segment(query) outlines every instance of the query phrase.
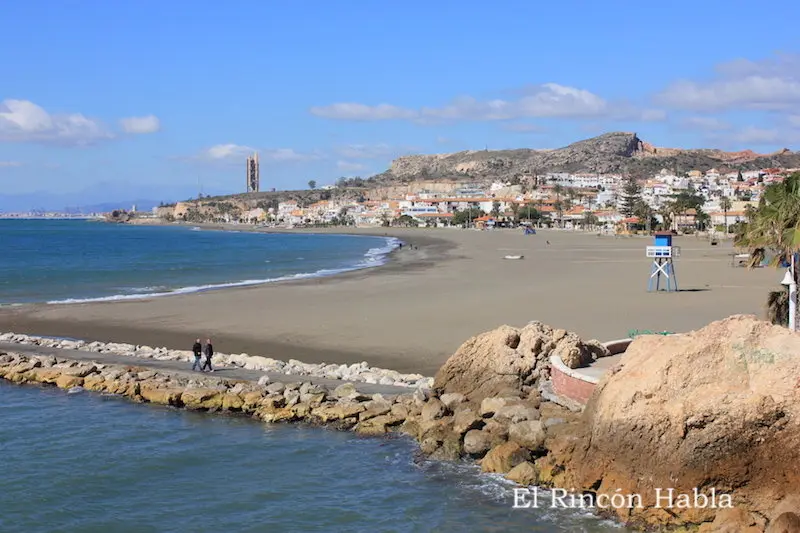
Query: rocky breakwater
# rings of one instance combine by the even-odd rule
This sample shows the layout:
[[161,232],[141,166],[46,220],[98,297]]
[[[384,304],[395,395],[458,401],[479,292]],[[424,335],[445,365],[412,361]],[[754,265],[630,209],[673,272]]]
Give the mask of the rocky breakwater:
[[[271,358],[246,354],[233,354],[217,353],[214,357],[214,364],[218,366],[229,366],[272,373],[299,376],[318,377],[373,384],[400,386],[414,388],[428,388],[432,386],[433,378],[423,376],[419,374],[403,374],[393,370],[371,367],[365,362],[350,364],[305,363],[294,359],[284,361]],[[82,340],[58,339],[11,333],[1,333],[0,342],[103,353],[160,360],[176,360],[190,362],[193,358],[192,352],[187,350],[172,350],[162,347],[153,347],[123,343],[106,343],[97,341],[91,342]]]
[[[365,435],[406,434],[418,440],[422,452],[434,459],[451,460],[463,459],[478,460],[484,472],[503,473],[510,478],[527,485],[539,478],[532,461],[546,453],[545,440],[551,428],[561,425],[575,416],[553,404],[543,401],[536,382],[547,377],[549,357],[554,350],[583,352],[587,347],[572,334],[536,322],[520,330],[505,326],[468,340],[437,374],[434,390],[419,389],[398,395],[365,395],[358,391],[357,384],[344,383],[332,390],[308,383],[271,383],[266,375],[257,383],[232,380],[205,375],[191,376],[148,369],[144,359],[141,367],[79,362],[60,357],[11,354],[0,356],[0,376],[12,382],[52,384],[63,388],[82,387],[87,390],[118,394],[140,401],[208,411],[230,411],[248,414],[266,422],[302,421],[352,430]],[[101,349],[119,353],[138,348],[124,345],[104,344]],[[42,339],[42,344],[78,348],[65,341]],[[164,351],[156,351],[154,357],[172,357]],[[84,348],[98,350],[101,345],[89,343]]]
[[78,361],[52,356],[30,356],[25,354],[0,352],[0,377],[14,383],[23,384],[30,383],[56,386],[65,389],[82,389],[97,392],[116,394],[139,402],[165,405],[193,410],[239,413],[252,416],[266,422],[289,422],[300,421],[323,425],[330,425],[340,429],[352,429],[365,434],[383,434],[397,428],[410,412],[420,413],[415,395],[367,395],[360,393],[352,383],[343,383],[332,390],[309,382],[283,383],[270,383],[266,376],[257,382],[233,380],[208,376],[187,377],[176,373],[153,370],[144,366],[108,365],[97,362]]
[[641,505],[606,510],[628,524],[651,527],[682,526],[704,532],[800,532],[800,519],[793,513],[800,513],[800,458],[800,335],[748,316],[733,316],[687,334],[668,336],[638,336],[627,349],[619,365],[600,382],[579,423],[548,441],[549,455],[536,463],[537,470],[553,484],[599,495],[619,493],[639,496]]

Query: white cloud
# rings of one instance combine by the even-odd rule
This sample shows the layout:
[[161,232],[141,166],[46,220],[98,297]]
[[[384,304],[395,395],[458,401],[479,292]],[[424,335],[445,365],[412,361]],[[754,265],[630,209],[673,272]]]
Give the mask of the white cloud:
[[120,126],[126,133],[137,134],[146,134],[158,132],[160,129],[160,121],[154,114],[141,117],[131,117],[120,119]]
[[682,122],[683,125],[690,128],[711,131],[727,130],[731,128],[730,124],[720,119],[713,117],[694,116],[685,118]]
[[740,59],[716,66],[717,76],[707,81],[697,81],[683,80],[675,82],[656,96],[656,100],[662,104],[677,108],[711,112],[723,110],[754,110],[777,111],[796,108],[800,103],[800,55],[780,55],[776,57],[757,61]]
[[789,147],[800,143],[800,131],[796,130],[787,129],[779,127],[767,128],[753,126],[749,126],[744,128],[730,131],[724,134],[711,137],[715,142],[728,146],[734,149],[741,149],[757,147],[764,149],[772,149]]
[[298,152],[289,148],[279,148],[275,149],[268,149],[259,152],[259,158],[280,162],[288,162],[305,161],[318,159],[322,156],[315,152],[310,153]]
[[647,122],[653,122],[665,120],[667,118],[667,114],[664,110],[658,109],[645,109],[641,110],[629,109],[627,113],[627,118],[634,120],[639,120]]
[[214,145],[204,150],[194,159],[211,160],[221,162],[239,160],[243,160],[248,156],[258,153],[260,161],[281,163],[305,161],[313,160],[321,158],[320,154],[316,152],[307,153],[299,152],[289,148],[259,149],[247,146],[229,143]]
[[0,168],[7,168],[18,167],[22,166],[22,163],[17,161],[0,161]]
[[543,132],[544,128],[534,124],[528,123],[510,123],[504,125],[503,129],[507,131],[519,133],[532,133]]
[[340,159],[336,164],[337,168],[342,171],[351,172],[361,171],[366,169],[365,165],[358,163],[345,161]]
[[39,142],[72,145],[89,145],[101,140],[113,138],[113,134],[109,132],[101,122],[88,118],[80,113],[62,114],[51,114],[38,105],[26,100],[7,99],[0,102],[0,141],[13,142]]
[[414,118],[415,114],[413,111],[387,104],[381,104],[373,106],[357,103],[336,103],[328,106],[317,106],[310,109],[311,114],[325,118],[342,120],[365,121],[404,119]]
[[353,144],[337,148],[336,151],[340,156],[351,159],[375,159],[389,157],[395,152],[388,144],[382,143],[373,145],[357,144]]
[[344,159],[371,160],[383,160],[392,159],[399,156],[419,152],[419,148],[411,146],[397,145],[391,145],[384,143],[378,143],[374,144],[353,144],[336,147],[334,149],[335,154]]
[[252,154],[255,150],[249,147],[233,144],[217,144],[203,151],[202,155],[210,159],[217,160],[221,160],[233,158],[243,158]]
[[737,131],[728,137],[732,141],[746,145],[752,144],[755,145],[765,145],[780,144],[783,136],[778,130],[761,128],[750,126]]
[[463,120],[480,121],[495,121],[529,117],[556,118],[587,118],[591,117],[642,120],[662,120],[665,114],[659,110],[640,110],[626,104],[609,102],[587,90],[551,83],[528,87],[519,98],[511,100],[496,99],[482,101],[469,96],[458,97],[445,106],[413,109],[387,104],[372,106],[356,103],[338,103],[322,107],[311,107],[311,113],[324,118],[360,121],[395,120],[402,119],[424,124]]
[[475,120],[479,121],[506,120],[522,117],[582,117],[603,115],[607,113],[610,105],[604,99],[586,90],[569,87],[553,83],[547,83],[527,90],[525,95],[518,99],[509,101],[499,99],[480,101],[470,97],[457,98],[449,105],[438,108],[425,107],[421,111],[422,118],[453,120]]
[[791,115],[787,117],[787,119],[788,123],[793,127],[800,128],[800,115]]

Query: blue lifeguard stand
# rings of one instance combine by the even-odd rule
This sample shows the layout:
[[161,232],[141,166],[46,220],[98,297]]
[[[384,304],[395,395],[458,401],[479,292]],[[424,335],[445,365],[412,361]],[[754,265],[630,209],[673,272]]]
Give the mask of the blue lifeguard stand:
[[[658,232],[654,234],[654,242],[652,246],[647,246],[646,251],[646,257],[653,259],[653,262],[648,283],[648,292],[653,291],[665,290],[669,292],[678,291],[678,285],[674,267],[673,258],[680,256],[680,247],[673,246],[672,241],[673,236],[671,232]],[[662,276],[665,282],[665,285],[662,290]]]

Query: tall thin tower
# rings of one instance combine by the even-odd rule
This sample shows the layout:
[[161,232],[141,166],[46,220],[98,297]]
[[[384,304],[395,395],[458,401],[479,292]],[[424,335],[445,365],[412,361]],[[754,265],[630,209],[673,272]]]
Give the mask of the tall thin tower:
[[258,156],[257,152],[252,156],[248,156],[246,163],[246,192],[258,192],[260,185],[260,174]]

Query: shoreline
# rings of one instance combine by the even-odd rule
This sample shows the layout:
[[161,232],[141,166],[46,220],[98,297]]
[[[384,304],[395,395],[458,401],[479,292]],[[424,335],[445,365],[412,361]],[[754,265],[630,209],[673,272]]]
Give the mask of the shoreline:
[[[713,247],[693,238],[677,238],[684,254],[676,263],[682,293],[652,294],[645,291],[650,262],[644,256],[645,239],[617,239],[579,233],[543,230],[533,237],[511,230],[476,231],[452,229],[396,228],[317,228],[303,229],[249,228],[253,231],[284,233],[333,233],[397,238],[412,245],[392,252],[384,265],[328,276],[222,289],[157,298],[62,305],[32,304],[0,309],[0,330],[26,334],[186,349],[195,337],[212,338],[221,352],[260,355],[277,359],[344,364],[367,361],[371,366],[430,376],[468,338],[504,324],[521,326],[535,319],[577,332],[582,337],[604,340],[626,337],[629,329],[687,331],[733,313],[761,315],[766,292],[776,286],[775,270],[732,269],[726,245]],[[512,253],[526,256],[524,261],[502,261],[503,256]],[[207,229],[225,229],[220,224]]]
[[[194,286],[183,286],[164,292],[117,294],[108,296],[86,297],[76,296],[59,300],[0,304],[0,309],[28,307],[47,305],[67,305],[142,300],[193,294],[210,291],[225,290],[252,287],[276,283],[296,282],[338,276],[359,271],[380,268],[392,261],[394,254],[406,243],[400,239],[377,232],[366,233],[357,231],[300,231],[253,227],[242,228],[231,224],[178,224],[162,222],[163,223],[142,224],[151,227],[183,227],[198,228],[204,231],[216,231],[232,233],[259,233],[276,235],[291,234],[345,236],[379,238],[383,239],[385,246],[378,248],[371,248],[360,257],[360,262],[354,265],[338,269],[323,269],[313,272],[299,272],[276,277],[257,280],[237,280]],[[377,264],[368,264],[369,259],[375,257],[379,258]],[[373,250],[379,250],[378,254],[370,254]]]

